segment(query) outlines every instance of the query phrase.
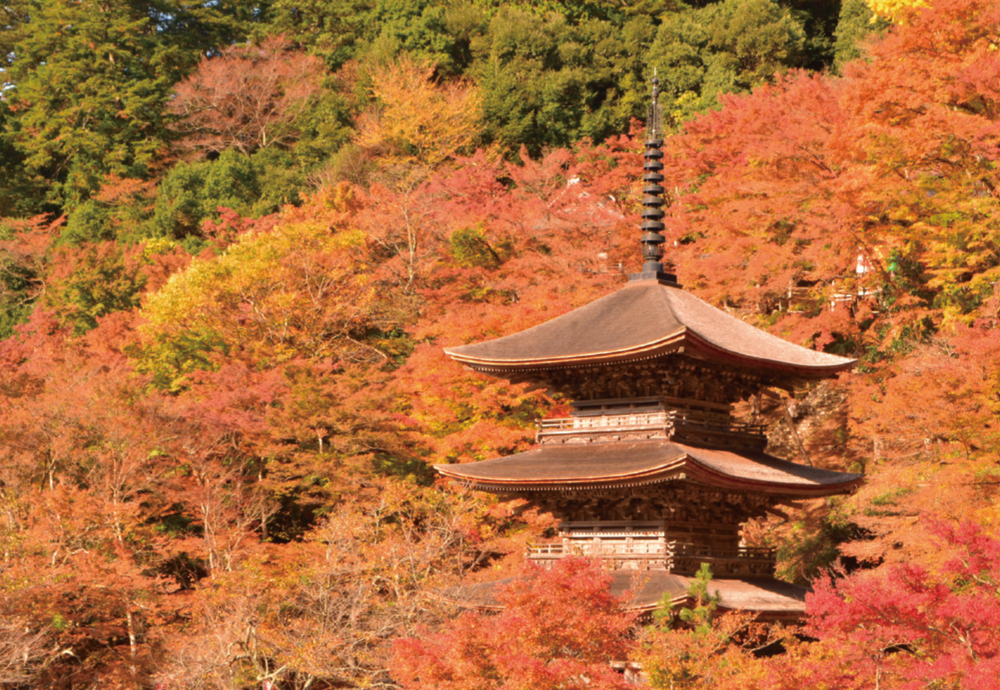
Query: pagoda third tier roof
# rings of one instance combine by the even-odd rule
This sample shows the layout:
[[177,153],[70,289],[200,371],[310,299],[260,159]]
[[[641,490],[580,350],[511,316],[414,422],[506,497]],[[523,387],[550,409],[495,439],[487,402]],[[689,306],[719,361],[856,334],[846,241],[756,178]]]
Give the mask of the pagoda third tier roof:
[[821,378],[849,368],[854,360],[816,351],[793,344],[750,325],[716,308],[678,287],[648,280],[630,283],[613,293],[566,314],[516,334],[485,342],[450,348],[445,351],[456,360],[478,370],[496,374],[512,373],[555,367],[640,360],[674,352],[683,346],[685,352],[711,360],[753,368],[761,372],[784,373],[806,378]]
[[842,493],[851,489],[861,481],[862,476],[805,466],[779,459],[761,452],[701,448],[664,440],[640,440],[597,443],[577,443],[542,445],[524,453],[468,464],[434,466],[441,474],[469,485],[473,489],[504,493],[515,493],[535,491],[631,487],[681,480],[724,490],[746,490],[778,496],[816,497]]
[[[769,578],[712,578],[710,589],[721,596],[720,609],[756,612],[761,620],[784,620],[795,621],[804,617],[806,588]],[[615,597],[628,596],[626,608],[635,611],[653,611],[661,605],[663,596],[667,595],[674,605],[688,605],[692,603],[687,592],[694,578],[673,574],[663,570],[641,570],[622,569],[611,571],[610,593]],[[454,587],[441,591],[439,597],[462,606],[490,610],[499,610],[503,608],[497,596],[502,587],[518,583],[513,577],[505,579]]]

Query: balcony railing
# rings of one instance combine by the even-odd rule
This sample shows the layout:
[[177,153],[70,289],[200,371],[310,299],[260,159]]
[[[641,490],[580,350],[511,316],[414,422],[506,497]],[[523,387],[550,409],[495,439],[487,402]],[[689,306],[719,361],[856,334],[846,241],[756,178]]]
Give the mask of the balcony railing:
[[576,436],[599,435],[615,432],[627,433],[640,431],[659,432],[668,437],[678,430],[699,431],[762,437],[766,430],[766,425],[737,422],[730,419],[725,415],[694,411],[672,410],[666,411],[561,418],[538,420],[539,439],[563,436]]
[[603,533],[589,538],[581,534],[565,537],[560,541],[529,546],[529,559],[546,565],[561,558],[572,555],[595,557],[612,562],[613,567],[664,568],[678,574],[691,575],[697,572],[702,563],[708,563],[716,576],[734,575],[741,576],[768,576],[773,574],[775,563],[775,549],[755,547],[739,547],[735,549],[723,549],[686,542],[668,541],[663,537],[654,537],[632,533]]
[[695,575],[703,563],[707,563],[715,576],[733,575],[738,576],[773,576],[775,568],[775,550],[770,548],[752,547],[741,547],[734,549],[716,549],[689,543],[675,543],[670,571],[682,575]]

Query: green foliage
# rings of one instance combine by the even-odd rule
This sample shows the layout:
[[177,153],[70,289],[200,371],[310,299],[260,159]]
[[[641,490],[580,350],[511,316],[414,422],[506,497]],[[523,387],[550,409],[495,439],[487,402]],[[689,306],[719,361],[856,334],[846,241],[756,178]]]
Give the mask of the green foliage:
[[385,62],[393,60],[402,50],[420,60],[429,60],[438,65],[444,74],[461,72],[460,65],[454,60],[461,55],[450,29],[448,19],[448,8],[431,0],[377,0],[372,12],[372,22],[380,30],[366,48],[366,57],[375,62]]
[[643,56],[652,39],[652,25],[641,20],[631,20],[619,31],[607,23],[593,20],[574,25],[560,15],[550,14],[543,16],[513,7],[503,7],[491,20],[488,33],[477,46],[483,56],[472,71],[483,90],[487,138],[501,142],[511,150],[523,145],[535,154],[545,147],[566,145],[586,136],[599,140],[627,129],[630,118],[643,116],[643,95],[648,90],[641,77],[647,62]]
[[[15,327],[26,320],[34,307],[34,296],[41,278],[39,267],[20,261],[9,251],[0,251],[0,339],[5,339],[13,335]],[[12,240],[15,232],[12,226],[0,220],[0,243]]]
[[141,270],[141,264],[120,246],[112,242],[88,244],[80,250],[72,250],[72,259],[68,252],[57,253],[54,262],[63,267],[63,271],[45,293],[45,303],[54,309],[64,322],[72,324],[74,334],[81,334],[96,327],[99,318],[116,311],[123,311],[137,307],[146,279]]
[[864,531],[856,524],[848,520],[841,513],[833,513],[822,518],[818,526],[810,524],[808,529],[804,522],[796,522],[777,550],[778,565],[776,573],[780,579],[805,585],[819,576],[834,564],[840,556],[839,548],[841,544],[855,540],[864,538]]
[[158,235],[178,239],[198,235],[202,220],[213,216],[220,205],[246,215],[251,212],[253,202],[260,197],[261,190],[256,169],[250,158],[231,149],[224,152],[217,161],[203,161],[188,163],[178,163],[164,179],[159,188],[153,220]]
[[294,162],[299,171],[311,171],[326,163],[332,154],[342,149],[349,141],[353,132],[352,125],[353,99],[337,90],[336,84],[331,84],[300,116],[296,122],[300,135],[293,148]]
[[840,15],[835,34],[835,64],[838,70],[845,64],[862,56],[862,43],[871,36],[882,32],[890,25],[885,18],[875,18],[866,0],[844,0],[841,6]]
[[670,114],[675,122],[683,122],[699,112],[717,106],[719,94],[748,91],[773,79],[774,75],[804,64],[807,60],[805,28],[797,15],[772,0],[726,0],[702,8],[685,10],[665,18],[649,51],[648,63],[658,68],[664,94],[664,112]]
[[251,156],[244,156],[231,148],[221,154],[217,160],[180,163],[171,170],[161,183],[158,192],[152,222],[156,236],[178,239],[199,238],[202,221],[209,219],[217,219],[219,207],[228,208],[243,216],[256,217],[275,211],[283,204],[296,203],[303,183],[303,175],[294,164],[290,155],[285,151],[265,149]]
[[86,242],[94,242],[114,240],[115,236],[114,228],[112,224],[112,210],[105,205],[90,199],[77,206],[69,216],[65,227],[62,233],[62,239],[71,244],[80,244]]
[[24,154],[16,148],[14,141],[17,122],[6,100],[0,99],[0,217],[9,216],[27,217],[46,210],[42,201],[44,194],[44,181],[29,174],[24,164],[25,158]]
[[153,185],[136,180],[107,176],[99,192],[78,206],[70,213],[60,235],[60,243],[81,246],[87,243],[113,241],[129,245],[148,239],[154,234],[151,225]]
[[508,240],[496,247],[492,246],[487,239],[485,231],[481,224],[474,227],[459,229],[454,232],[449,239],[451,250],[456,260],[460,265],[493,269],[497,268],[511,255],[513,248]]
[[207,7],[189,8],[184,2],[166,2],[154,8],[140,1],[118,0],[99,4],[92,1],[40,0],[30,7],[30,30],[22,30],[14,47],[15,59],[9,69],[9,80],[14,86],[5,93],[19,120],[6,128],[24,159],[27,173],[46,177],[50,186],[49,199],[73,208],[97,189],[106,173],[129,177],[145,176],[156,159],[163,154],[169,134],[164,109],[172,87],[198,59],[200,49],[214,46],[229,34],[219,13]]
[[371,32],[372,15],[375,5],[374,0],[275,0],[273,7],[273,27],[276,32],[288,34],[309,47],[332,69],[338,69],[356,55],[359,40]]
[[717,590],[714,595],[708,591],[713,577],[709,563],[702,563],[698,571],[688,586],[687,595],[691,602],[691,606],[685,606],[675,609],[667,593],[665,594],[658,607],[653,614],[654,621],[662,625],[680,622],[692,628],[696,634],[708,634],[712,628],[712,621],[722,597]]

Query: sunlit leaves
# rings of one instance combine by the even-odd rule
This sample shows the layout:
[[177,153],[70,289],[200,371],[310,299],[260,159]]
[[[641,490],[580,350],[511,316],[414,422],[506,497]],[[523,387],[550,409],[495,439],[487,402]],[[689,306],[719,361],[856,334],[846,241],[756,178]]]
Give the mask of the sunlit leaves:
[[550,570],[526,567],[518,577],[500,588],[497,601],[505,608],[496,615],[467,611],[453,621],[439,633],[401,640],[396,647],[395,659],[403,686],[414,690],[431,689],[464,690],[502,688],[576,689],[591,688],[606,690],[629,687],[623,676],[611,668],[611,662],[626,660],[632,617],[624,614],[620,602],[609,593],[609,578],[597,564],[577,559],[563,559]]
[[142,355],[143,367],[154,373],[160,385],[179,386],[180,377],[207,365],[213,351],[253,363],[275,365],[303,355],[311,358],[342,357],[352,361],[379,362],[388,357],[369,341],[371,332],[392,329],[396,317],[366,267],[370,260],[362,234],[348,225],[343,213],[332,209],[324,216],[298,217],[292,213],[270,230],[243,236],[219,257],[195,260],[186,271],[172,278],[162,290],[150,297],[144,313],[149,322],[146,331],[149,342]]
[[478,123],[481,116],[481,98],[478,91],[472,84],[463,81],[435,82],[433,64],[420,62],[404,57],[394,63],[373,68],[371,92],[376,102],[359,118],[357,140],[358,145],[375,153],[383,166],[409,162],[433,168],[457,154],[467,153],[478,135]]
[[822,679],[837,679],[837,687],[925,687],[938,684],[969,690],[994,687],[1000,662],[1000,649],[995,631],[1000,622],[1000,605],[996,588],[1000,570],[1000,544],[973,524],[927,523],[925,533],[943,552],[939,561],[929,564],[900,564],[879,573],[859,573],[835,582],[820,581],[806,603],[811,617],[807,632],[820,638],[819,647],[809,657],[782,664],[787,674],[778,687],[797,687]]

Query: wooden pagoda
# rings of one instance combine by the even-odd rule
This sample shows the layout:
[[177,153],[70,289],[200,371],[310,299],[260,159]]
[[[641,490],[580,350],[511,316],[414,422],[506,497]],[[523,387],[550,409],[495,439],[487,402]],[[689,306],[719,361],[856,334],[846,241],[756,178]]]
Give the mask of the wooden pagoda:
[[[796,619],[803,613],[805,589],[774,580],[774,551],[743,545],[741,526],[792,501],[848,492],[860,482],[861,476],[805,466],[766,455],[764,427],[734,420],[733,405],[774,387],[791,391],[810,381],[830,377],[851,367],[854,361],[803,348],[761,331],[685,292],[661,264],[664,195],[655,79],[646,146],[642,234],[644,266],[623,288],[590,304],[534,328],[496,340],[449,349],[447,355],[479,372],[545,386],[573,400],[571,417],[541,420],[535,448],[524,453],[470,464],[436,466],[437,472],[469,487],[527,501],[561,520],[558,539],[532,548],[530,558],[544,565],[573,553],[599,557],[612,569],[615,590],[633,589],[635,608],[653,609],[665,594],[679,603],[685,599],[690,579],[704,562],[710,565],[723,608],[753,611],[771,619]],[[474,606],[491,606],[491,585],[479,585],[452,592]]]

